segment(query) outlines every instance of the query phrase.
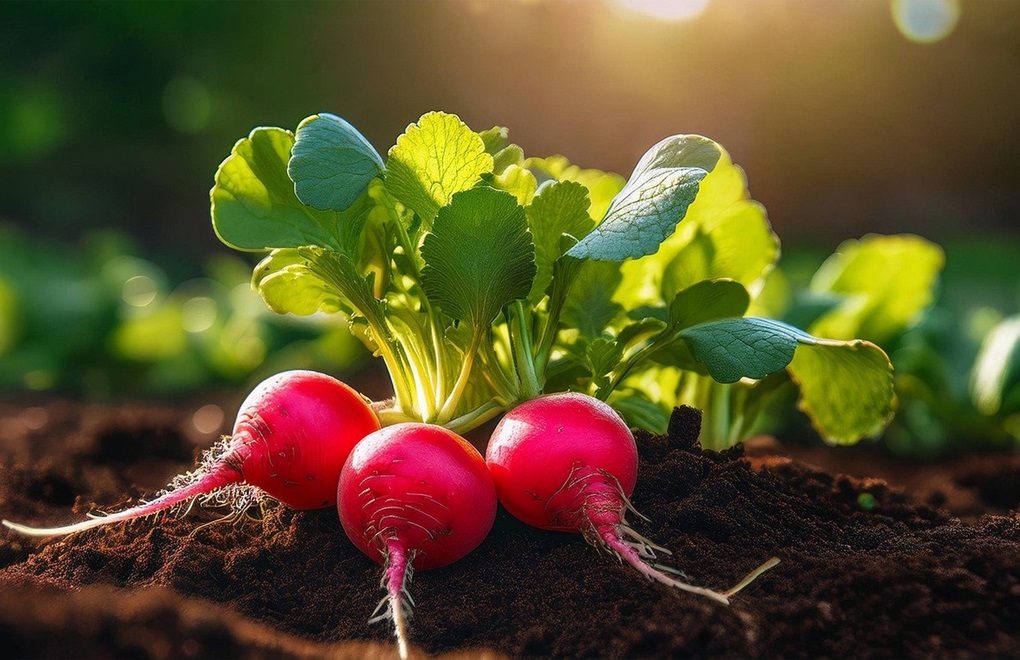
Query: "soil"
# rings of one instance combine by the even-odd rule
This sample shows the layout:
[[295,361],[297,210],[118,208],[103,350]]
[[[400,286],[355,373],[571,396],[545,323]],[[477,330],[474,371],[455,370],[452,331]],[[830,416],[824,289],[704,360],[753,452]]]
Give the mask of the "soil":
[[[676,411],[667,437],[638,436],[642,464],[632,502],[649,520],[632,519],[634,529],[674,552],[658,560],[685,572],[698,584],[723,589],[772,555],[783,562],[735,597],[729,607],[646,580],[576,536],[531,530],[501,511],[491,535],[475,552],[451,567],[416,573],[411,589],[417,604],[410,631],[418,653],[480,657],[668,657],[685,656],[846,657],[1017,657],[1020,648],[1020,456],[981,457],[909,471],[910,465],[868,460],[869,453],[800,449],[765,440],[717,454],[696,444],[699,417],[692,409]],[[395,657],[395,646],[387,623],[366,624],[380,597],[380,569],[344,538],[334,510],[300,512],[272,505],[237,523],[211,524],[218,512],[198,509],[41,542],[0,531],[0,657]],[[0,404],[0,515],[20,522],[46,524],[76,521],[95,508],[112,510],[155,492],[176,473],[190,468],[197,453],[217,435],[196,432],[191,409],[129,405],[110,408],[60,402],[26,406]]]

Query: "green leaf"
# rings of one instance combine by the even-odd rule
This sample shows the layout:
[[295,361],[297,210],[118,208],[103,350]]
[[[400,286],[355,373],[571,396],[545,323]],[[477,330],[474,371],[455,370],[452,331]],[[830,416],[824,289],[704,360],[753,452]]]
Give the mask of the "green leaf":
[[299,124],[287,169],[289,177],[293,181],[297,198],[304,203],[317,209],[343,211],[364,194],[370,182],[382,172],[384,165],[381,157],[367,139],[345,120],[332,114],[322,113],[307,118]]
[[639,390],[629,390],[627,394],[610,397],[609,403],[624,419],[628,426],[632,428],[639,428],[655,434],[665,434],[668,428],[670,410],[665,406],[652,401]]
[[699,183],[714,168],[722,152],[715,143],[700,136],[682,136],[669,137],[652,147],[640,160],[628,182],[613,201],[600,225],[567,253],[575,258],[617,261],[638,258],[656,252],[663,241],[673,233],[697,195]]
[[723,383],[732,383],[744,378],[759,379],[784,368],[791,362],[799,342],[814,340],[809,335],[791,326],[769,319],[749,317],[714,321],[686,328],[680,333],[696,360],[705,365],[710,375],[717,381]]
[[528,158],[524,165],[533,171],[540,183],[548,181],[571,181],[581,184],[588,190],[591,203],[589,214],[593,222],[597,223],[602,220],[612,201],[623,188],[626,182],[620,175],[595,169],[585,169],[572,164],[563,156],[558,155],[545,158]]
[[512,195],[485,186],[457,193],[450,204],[439,211],[431,233],[426,236],[421,249],[425,264],[422,274],[422,285],[428,298],[450,317],[478,327],[490,324],[508,302],[527,296],[535,275],[535,248],[527,228],[525,212]]
[[791,378],[801,387],[800,406],[809,416],[818,431],[830,442],[851,443],[864,436],[878,433],[891,418],[895,401],[891,363],[885,353],[872,343],[861,340],[842,341],[816,338],[792,326],[769,319],[749,317],[710,322],[689,328],[680,333],[696,359],[705,366],[712,378],[721,383],[732,383],[742,378],[761,379],[788,366]]
[[[763,207],[755,202],[746,200],[732,205],[711,218],[705,218],[698,222],[684,222],[690,233],[690,240],[678,249],[664,269],[661,287],[664,297],[704,279],[727,278],[733,279],[751,288],[772,268],[779,254],[779,244],[766,219]],[[689,214],[688,221],[696,219]]]
[[588,213],[590,202],[587,190],[580,184],[568,181],[562,181],[545,186],[526,209],[529,226],[535,242],[537,274],[529,298],[536,300],[540,298],[552,280],[553,263],[562,256],[563,251],[561,239],[564,234],[578,239],[592,230],[593,223]]
[[749,198],[743,171],[731,162],[729,155],[721,146],[715,145],[720,153],[717,163],[700,183],[697,195],[675,233],[664,241],[656,254],[623,263],[624,282],[617,295],[630,295],[633,304],[655,304],[669,301],[675,293],[701,280],[723,278],[733,279],[744,285],[754,298],[779,256],[779,239],[772,231],[763,207]]
[[858,240],[845,241],[818,270],[811,281],[810,290],[817,294],[834,294],[842,296],[842,302],[823,315],[810,326],[811,332],[822,336],[846,339],[858,337],[881,343],[902,332],[931,304],[940,271],[944,263],[944,254],[937,245],[913,235],[882,236],[870,235]]
[[983,341],[972,370],[970,386],[971,399],[978,411],[984,415],[990,416],[999,414],[1008,398],[1007,394],[1020,380],[1020,316],[1012,316],[997,324]]
[[509,129],[505,127],[495,126],[491,128],[480,132],[479,136],[482,140],[486,152],[494,156],[500,151],[510,146],[509,137]]
[[535,195],[537,182],[533,174],[528,170],[514,164],[508,166],[502,173],[494,176],[492,180],[492,186],[498,190],[509,192],[514,195],[521,206],[526,206],[531,203]]
[[800,388],[801,396],[799,407],[807,413],[816,429],[828,443],[853,444],[862,437],[877,436],[893,417],[895,402],[892,367],[886,354],[874,344],[860,339],[842,342],[827,341],[799,346],[789,369],[790,375]]
[[[494,159],[493,172],[501,175],[511,166],[523,167],[524,160],[524,153],[522,148],[517,145],[510,145],[492,155]],[[528,170],[529,173],[534,180],[534,175]]]
[[[655,316],[667,319],[668,323],[660,323],[662,327],[658,343],[668,342],[649,356],[656,362],[703,374],[706,368],[692,354],[689,342],[671,340],[683,336],[678,332],[686,328],[722,319],[741,317],[745,312],[749,303],[748,293],[741,284],[730,280],[705,280],[676,294],[669,306]],[[618,337],[621,342],[627,335],[636,324],[623,328]],[[641,323],[650,323],[648,318]],[[638,308],[646,311],[650,308]]]
[[433,112],[422,116],[416,124],[411,124],[389,152],[385,172],[386,189],[393,197],[418,214],[427,229],[431,226],[438,210],[449,202],[455,193],[474,187],[482,174],[493,170],[493,157],[487,152],[482,137],[472,131],[455,115]]
[[[352,309],[352,313],[366,318],[373,329],[379,330],[385,328],[383,303],[374,296],[371,278],[363,276],[352,259],[344,254],[330,250],[314,247],[299,248],[299,253],[307,262],[310,272],[340,294],[340,298]],[[380,342],[386,339],[375,337]]]
[[230,155],[219,167],[211,194],[211,213],[214,230],[223,243],[238,250],[259,251],[275,248],[316,245],[340,248],[337,236],[339,217],[336,212],[315,210],[302,204],[295,195],[293,185],[287,174],[287,166],[294,140],[290,132],[277,128],[258,128],[236,143]]
[[668,311],[669,324],[672,329],[682,329],[712,321],[743,316],[751,300],[744,286],[732,280],[706,280],[689,287],[677,294],[669,306]]
[[584,361],[592,376],[593,382],[597,388],[601,389],[609,384],[608,374],[618,365],[622,358],[622,346],[606,337],[600,337],[591,341],[586,348],[584,356]]
[[361,315],[382,326],[382,304],[374,297],[370,280],[361,274],[350,257],[332,250],[314,247],[304,247],[295,249],[279,249],[272,252],[255,267],[251,284],[274,312],[308,315],[318,312],[343,312],[349,315]]
[[324,312],[330,313],[342,311],[350,314],[351,308],[342,302],[339,292],[312,273],[306,260],[296,248],[274,250],[255,267],[252,280],[252,286],[274,312],[282,314],[290,313],[303,316]]
[[605,262],[589,261],[583,263],[570,286],[561,314],[562,321],[569,327],[576,328],[582,336],[594,338],[600,336],[613,320],[622,314],[623,308],[612,300],[614,293],[622,278],[619,272],[619,264],[615,262]]

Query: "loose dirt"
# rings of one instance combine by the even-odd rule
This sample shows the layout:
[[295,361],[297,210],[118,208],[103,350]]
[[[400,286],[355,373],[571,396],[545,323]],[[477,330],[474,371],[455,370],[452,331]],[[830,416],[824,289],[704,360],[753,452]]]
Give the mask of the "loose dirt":
[[[972,461],[956,472],[948,465],[917,495],[889,484],[910,482],[868,477],[857,459],[854,478],[810,466],[773,443],[755,443],[750,460],[739,448],[716,454],[697,445],[698,414],[680,408],[666,437],[638,436],[642,462],[633,503],[649,520],[631,519],[636,530],[674,552],[658,559],[706,587],[724,588],[772,555],[783,561],[735,598],[728,607],[651,582],[572,535],[543,532],[526,527],[501,511],[493,531],[480,548],[452,567],[416,573],[411,589],[417,605],[410,632],[419,652],[477,657],[654,657],[701,656],[827,657],[1016,656],[1020,647],[1020,522],[1014,502],[1020,460],[1010,456],[996,458],[989,477]],[[344,537],[334,510],[296,512],[274,505],[238,523],[215,523],[217,512],[198,510],[94,530],[43,543],[0,531],[0,644],[6,657],[393,657],[396,651],[388,625],[365,623],[380,598],[379,569]],[[187,410],[152,407],[108,407],[55,403],[32,407],[0,405],[0,516],[26,523],[60,523],[80,519],[95,506],[111,510],[152,494],[175,473],[190,468],[195,455],[211,438],[195,437]],[[966,504],[966,523],[952,507],[954,491],[976,493]]]

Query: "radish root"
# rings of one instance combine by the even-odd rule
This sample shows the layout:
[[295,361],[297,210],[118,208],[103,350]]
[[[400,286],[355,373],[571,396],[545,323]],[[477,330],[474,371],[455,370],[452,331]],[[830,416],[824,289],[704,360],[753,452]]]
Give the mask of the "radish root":
[[379,585],[387,590],[387,594],[380,601],[368,622],[370,624],[389,619],[393,621],[400,660],[409,659],[409,649],[407,623],[412,614],[414,602],[408,588],[413,576],[412,563],[414,552],[408,553],[400,542],[392,538],[387,543],[383,576]]
[[3,520],[2,524],[9,529],[29,537],[46,537],[72,534],[102,526],[149,516],[186,504],[185,514],[197,499],[204,505],[222,506],[229,505],[233,510],[232,515],[242,512],[266,496],[250,485],[241,483],[242,475],[229,453],[231,437],[225,436],[217,444],[205,452],[198,468],[178,476],[152,500],[118,512],[107,514],[88,513],[85,521],[69,525],[45,528],[33,527]]
[[[669,550],[653,542],[630,527],[626,522],[626,512],[631,512],[645,520],[650,520],[638,512],[624,492],[618,479],[603,470],[589,471],[577,476],[580,466],[575,464],[563,486],[553,496],[564,494],[580,505],[569,514],[582,517],[582,533],[588,542],[611,553],[621,562],[625,562],[647,578],[678,589],[703,596],[729,606],[729,599],[765,572],[778,564],[780,559],[772,557],[749,573],[730,589],[721,592],[687,583],[688,576],[678,570],[652,562],[657,557],[656,553],[673,554]],[[683,578],[678,580],[667,573]]]

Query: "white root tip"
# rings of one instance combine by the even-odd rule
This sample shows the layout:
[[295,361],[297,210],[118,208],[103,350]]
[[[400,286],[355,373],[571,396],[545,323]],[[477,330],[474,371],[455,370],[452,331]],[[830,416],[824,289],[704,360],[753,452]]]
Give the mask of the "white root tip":
[[4,526],[25,536],[39,538],[71,534],[134,517],[135,516],[120,516],[116,513],[106,516],[91,516],[85,521],[65,526],[46,528],[31,527],[6,520],[1,521]]
[[727,597],[733,596],[747,586],[762,574],[779,564],[780,560],[776,557],[772,557],[761,565],[749,573],[733,587],[721,594]]
[[[607,548],[621,560],[625,561],[647,578],[678,589],[703,596],[725,605],[729,605],[729,599],[747,586],[763,573],[780,563],[779,559],[774,556],[742,578],[736,585],[725,591],[718,591],[693,585],[666,574],[666,572],[685,577],[681,572],[671,568],[650,563],[648,559],[655,558],[651,548],[661,549],[626,525],[619,524],[601,530],[597,543]],[[637,542],[628,541],[628,537]]]

